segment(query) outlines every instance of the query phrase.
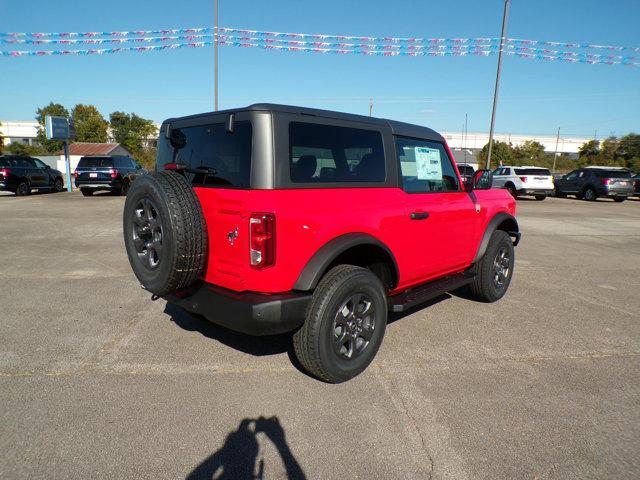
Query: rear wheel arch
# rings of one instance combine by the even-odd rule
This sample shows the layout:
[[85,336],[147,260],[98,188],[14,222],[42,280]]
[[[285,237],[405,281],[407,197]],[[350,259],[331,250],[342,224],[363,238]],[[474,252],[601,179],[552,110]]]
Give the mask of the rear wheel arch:
[[486,228],[476,254],[472,263],[478,262],[483,256],[487,249],[489,242],[494,231],[499,230],[505,231],[511,236],[517,238],[513,245],[516,245],[520,238],[520,233],[517,221],[513,216],[503,212],[500,212],[493,217],[489,222]]
[[373,272],[381,281],[387,290],[391,290],[398,284],[399,272],[396,260],[390,249],[382,242],[371,235],[364,233],[350,233],[335,238],[327,243],[316,252],[307,263],[298,278],[293,288],[295,290],[306,291],[313,290],[328,271],[336,265],[345,264],[354,265],[367,268]]

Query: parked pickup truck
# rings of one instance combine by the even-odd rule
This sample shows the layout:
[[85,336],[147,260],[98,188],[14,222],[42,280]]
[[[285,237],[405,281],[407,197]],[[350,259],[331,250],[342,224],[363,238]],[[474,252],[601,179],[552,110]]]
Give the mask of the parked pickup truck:
[[132,185],[125,202],[123,220],[125,246],[132,269],[143,287],[158,297],[233,330],[255,335],[293,332],[293,347],[303,368],[326,382],[341,382],[356,376],[370,364],[382,342],[389,312],[403,312],[446,292],[467,285],[480,301],[493,302],[504,296],[514,272],[514,247],[520,238],[514,198],[505,190],[492,189],[492,172],[478,169],[468,183],[463,183],[452,155],[443,137],[429,128],[388,120],[292,106],[260,104],[243,108],[166,120],[160,128],[156,172],[140,177]]

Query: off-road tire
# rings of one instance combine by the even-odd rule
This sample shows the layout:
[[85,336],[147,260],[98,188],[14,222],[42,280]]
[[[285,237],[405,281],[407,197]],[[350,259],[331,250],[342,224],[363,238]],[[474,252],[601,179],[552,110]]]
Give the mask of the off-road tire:
[[[305,323],[294,335],[293,342],[296,357],[307,372],[328,383],[341,383],[356,376],[366,369],[373,359],[382,342],[386,326],[388,311],[385,289],[377,276],[367,269],[351,265],[338,265],[330,270],[321,280],[314,292]],[[369,343],[357,357],[350,359],[346,359],[336,353],[333,346],[335,329],[334,321],[342,303],[351,296],[363,293],[372,301],[375,326]]]
[[540,201],[542,201],[546,199],[546,195],[536,195],[535,198],[535,200]]
[[94,192],[94,190],[85,188],[81,188],[80,190],[83,196],[88,197],[88,196],[92,196]]
[[30,189],[28,181],[24,180],[21,180],[16,187],[15,194],[17,196],[25,196],[30,194]]
[[[190,184],[181,174],[175,172],[161,171],[142,176],[132,183],[126,198],[123,215],[123,227],[125,246],[132,269],[143,287],[158,297],[187,288],[203,275],[207,259],[208,243],[206,225],[200,203]],[[134,237],[134,219],[141,203],[152,204],[157,216],[154,225],[159,228],[161,250],[156,267],[149,266],[136,248],[136,241]]]
[[[478,300],[490,303],[497,301],[504,296],[510,284],[513,274],[515,260],[513,243],[509,235],[504,231],[500,230],[496,230],[492,235],[484,255],[477,265],[477,273],[476,277],[470,285],[470,290]],[[498,287],[494,281],[495,273],[494,267],[498,254],[503,247],[509,255],[509,272],[502,286]]]

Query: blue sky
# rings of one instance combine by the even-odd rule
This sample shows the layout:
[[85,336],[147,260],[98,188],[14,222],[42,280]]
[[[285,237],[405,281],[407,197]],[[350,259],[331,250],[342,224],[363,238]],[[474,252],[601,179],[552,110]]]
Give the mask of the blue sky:
[[[426,125],[441,131],[461,130],[466,112],[469,116],[469,131],[488,131],[497,56],[449,58],[332,56],[220,47],[220,108],[230,108],[264,101],[295,104],[367,114],[369,97],[374,97],[374,115]],[[36,108],[52,100],[70,107],[77,103],[95,103],[105,116],[116,110],[133,111],[152,120],[213,110],[213,48],[187,50],[80,57],[0,58],[0,119],[32,119]],[[628,67],[547,62],[505,57],[496,130],[503,133],[553,134],[560,125],[564,135],[602,136],[640,131],[640,67]],[[294,0],[252,1],[220,0],[220,26],[276,31],[379,36],[462,37],[499,36],[503,0],[414,1]],[[106,31],[213,26],[213,1],[123,0],[68,2],[0,0],[0,31]],[[640,0],[598,0],[512,0],[508,37],[640,47]]]

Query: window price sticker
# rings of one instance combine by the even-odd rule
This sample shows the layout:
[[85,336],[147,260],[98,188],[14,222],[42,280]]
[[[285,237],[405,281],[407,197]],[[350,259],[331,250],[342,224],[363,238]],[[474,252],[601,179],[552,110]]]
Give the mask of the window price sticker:
[[426,147],[415,147],[415,154],[417,173],[417,178],[421,180],[429,180],[433,181],[438,180],[442,180],[442,167],[440,155],[440,150]]

